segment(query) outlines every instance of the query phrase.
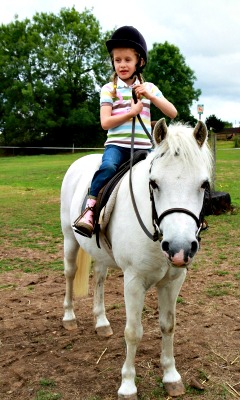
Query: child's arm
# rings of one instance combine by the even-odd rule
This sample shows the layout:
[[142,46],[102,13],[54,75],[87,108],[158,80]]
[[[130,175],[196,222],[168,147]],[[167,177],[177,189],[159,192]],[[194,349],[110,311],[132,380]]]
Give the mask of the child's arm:
[[161,110],[164,114],[172,119],[176,117],[177,115],[177,111],[174,105],[164,97],[159,97],[153,96],[150,100],[155,106]]
[[130,107],[129,112],[123,114],[117,115],[112,115],[112,108],[111,104],[107,105],[102,105],[100,111],[100,117],[101,125],[104,130],[107,130],[113,128],[120,125],[129,120],[138,114],[142,111],[143,105],[141,101],[140,100],[135,104],[132,99],[131,105],[131,109]]
[[148,99],[158,108],[167,116],[171,118],[175,118],[177,115],[177,111],[174,105],[170,102],[163,96],[162,97],[158,97],[149,92],[144,84],[140,84],[133,87],[138,98],[138,100],[142,96],[146,97]]

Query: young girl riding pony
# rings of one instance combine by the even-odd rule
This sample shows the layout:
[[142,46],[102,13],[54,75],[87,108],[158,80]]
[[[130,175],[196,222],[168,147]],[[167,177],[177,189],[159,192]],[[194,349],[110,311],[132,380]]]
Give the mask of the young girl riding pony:
[[[147,48],[145,40],[140,32],[135,28],[131,26],[123,26],[116,30],[110,39],[106,43],[107,48],[111,58],[114,70],[113,80],[103,86],[101,90],[100,101],[101,108],[100,113],[101,126],[104,130],[108,130],[104,153],[102,159],[102,163],[99,169],[94,175],[92,180],[85,211],[74,221],[73,226],[74,231],[84,236],[91,238],[94,230],[94,210],[97,196],[100,190],[116,173],[120,165],[130,159],[132,127],[132,118],[139,114],[149,132],[151,132],[150,103],[152,103],[171,119],[176,117],[177,111],[173,104],[166,99],[158,88],[152,83],[143,81],[141,73],[147,62]],[[137,119],[136,120],[134,147],[134,151],[140,149],[151,149],[152,145],[150,140]],[[137,98],[137,103],[133,103],[132,92],[133,87]]]

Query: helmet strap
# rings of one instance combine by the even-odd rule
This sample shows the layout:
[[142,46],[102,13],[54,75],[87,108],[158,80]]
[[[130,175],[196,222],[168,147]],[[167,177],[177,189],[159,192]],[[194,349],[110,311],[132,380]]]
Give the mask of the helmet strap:
[[144,63],[142,66],[141,63],[141,59],[140,57],[136,65],[136,69],[134,73],[131,75],[130,79],[132,79],[135,75],[139,76],[137,75],[141,74],[144,67]]

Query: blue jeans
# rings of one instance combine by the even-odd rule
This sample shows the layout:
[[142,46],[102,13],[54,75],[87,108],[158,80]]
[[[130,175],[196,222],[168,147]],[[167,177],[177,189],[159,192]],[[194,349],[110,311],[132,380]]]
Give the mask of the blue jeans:
[[89,194],[92,196],[97,197],[100,190],[116,173],[120,165],[130,159],[131,152],[131,148],[126,148],[114,145],[107,145],[105,148],[102,159],[102,163],[98,171],[94,174],[91,185],[90,192]]

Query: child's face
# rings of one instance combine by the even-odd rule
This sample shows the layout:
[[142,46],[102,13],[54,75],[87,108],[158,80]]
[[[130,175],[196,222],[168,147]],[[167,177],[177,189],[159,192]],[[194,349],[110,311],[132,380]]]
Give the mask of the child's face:
[[126,48],[115,48],[117,49],[113,49],[113,59],[115,70],[120,79],[121,79],[127,83],[130,79],[130,78],[135,71],[136,69],[136,65],[138,61],[138,56],[135,51],[134,49]]

